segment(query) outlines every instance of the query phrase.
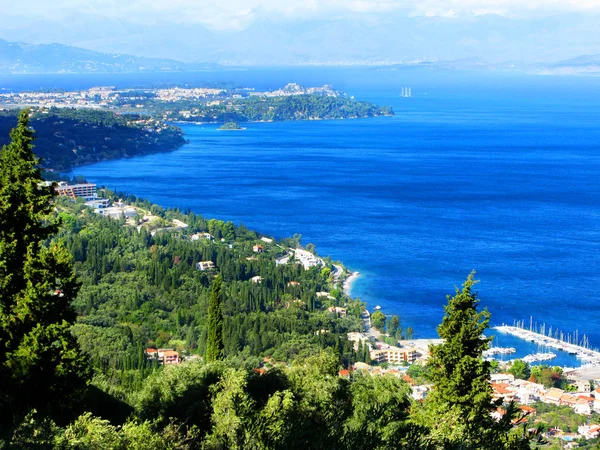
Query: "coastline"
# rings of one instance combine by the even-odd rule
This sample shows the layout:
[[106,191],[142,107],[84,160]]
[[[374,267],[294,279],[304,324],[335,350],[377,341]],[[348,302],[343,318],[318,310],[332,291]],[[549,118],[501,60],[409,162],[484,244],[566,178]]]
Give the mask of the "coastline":
[[343,292],[350,297],[351,297],[351,292],[352,286],[353,284],[360,275],[360,272],[356,271],[343,281]]

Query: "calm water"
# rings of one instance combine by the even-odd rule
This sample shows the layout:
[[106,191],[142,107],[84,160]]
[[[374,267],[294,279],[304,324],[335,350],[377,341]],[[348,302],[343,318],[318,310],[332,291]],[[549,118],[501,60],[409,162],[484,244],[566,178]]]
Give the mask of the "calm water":
[[[600,79],[419,72],[371,72],[366,76],[339,72],[303,73],[294,78],[282,71],[268,79],[272,87],[309,78],[312,83],[333,83],[360,98],[394,106],[397,116],[362,120],[249,124],[245,132],[221,132],[211,125],[184,125],[189,144],[175,152],[85,166],[72,171],[104,186],[142,196],[162,205],[188,208],[209,217],[231,220],[277,237],[301,233],[304,243],[314,242],[319,253],[339,260],[362,274],[351,293],[389,313],[399,314],[404,327],[413,326],[417,336],[432,337],[442,316],[445,297],[475,268],[482,305],[490,308],[493,324],[530,318],[564,330],[588,335],[592,344],[600,347],[600,128]],[[399,98],[400,88],[411,85],[413,98]],[[244,74],[234,74],[232,84],[244,85]],[[515,345],[513,340],[500,334],[500,345]],[[575,360],[566,356],[554,361],[572,365]],[[522,353],[535,350],[525,344],[520,349]]]

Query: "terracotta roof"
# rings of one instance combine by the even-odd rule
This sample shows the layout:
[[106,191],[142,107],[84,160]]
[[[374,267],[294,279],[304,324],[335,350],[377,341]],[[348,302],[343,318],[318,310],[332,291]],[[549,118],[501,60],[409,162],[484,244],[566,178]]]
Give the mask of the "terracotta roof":
[[535,413],[536,411],[536,409],[532,407],[525,405],[521,405],[520,408],[523,412],[528,413]]
[[344,377],[348,377],[350,376],[350,372],[347,370],[343,369],[339,371],[339,376]]

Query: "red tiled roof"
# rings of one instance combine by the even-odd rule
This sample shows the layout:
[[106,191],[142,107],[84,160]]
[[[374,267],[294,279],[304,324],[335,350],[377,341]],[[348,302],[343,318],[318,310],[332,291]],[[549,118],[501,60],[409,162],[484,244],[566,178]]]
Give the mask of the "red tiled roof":
[[350,376],[350,372],[347,370],[343,369],[339,371],[339,376],[344,377],[348,377]]
[[525,405],[521,405],[520,408],[523,412],[528,413],[535,413],[536,411],[536,409],[532,407]]

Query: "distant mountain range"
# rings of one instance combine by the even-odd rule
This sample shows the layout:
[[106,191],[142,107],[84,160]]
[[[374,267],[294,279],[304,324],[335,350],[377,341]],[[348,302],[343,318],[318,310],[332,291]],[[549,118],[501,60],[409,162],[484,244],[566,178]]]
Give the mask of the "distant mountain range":
[[[563,13],[550,16],[515,19],[493,14],[475,15],[464,14],[456,17],[424,16],[410,16],[405,12],[370,12],[300,19],[257,12],[252,21],[240,29],[217,30],[207,28],[199,23],[174,23],[167,20],[145,20],[133,15],[128,18],[76,13],[58,19],[0,15],[0,39],[33,44],[57,43],[103,53],[137,56],[133,57],[121,56],[116,66],[145,67],[151,64],[146,58],[162,58],[170,61],[152,62],[153,67],[180,68],[172,60],[194,63],[207,62],[230,66],[252,65],[267,66],[387,64],[433,61],[462,61],[476,57],[494,65],[515,60],[509,66],[548,64],[582,55],[600,54],[600,16],[592,13]],[[88,55],[75,53],[78,63],[84,67]],[[110,67],[113,63],[95,57],[90,59]],[[62,65],[71,70],[70,61],[68,57]],[[52,71],[63,69],[60,65]]]
[[187,63],[165,59],[148,58],[117,54],[108,54],[60,44],[47,44],[37,45],[9,42],[0,39],[0,73],[81,73],[104,72],[151,72],[197,70],[211,68],[209,64]]
[[[131,72],[163,72],[207,70],[220,67],[216,64],[185,62],[170,59],[141,57],[129,55],[104,53],[61,44],[42,44],[38,45],[10,42],[0,39],[0,73],[26,74],[45,73],[108,73]],[[380,66],[386,70],[395,70],[404,67],[417,67],[450,70],[480,70],[515,71],[544,74],[577,74],[600,75],[600,54],[595,55],[585,55],[552,63],[539,63],[516,61],[492,63],[477,57],[450,60],[436,59],[413,59],[394,64],[373,60],[341,61],[337,60],[309,63],[316,65],[365,65]],[[250,60],[243,63],[250,64]]]

